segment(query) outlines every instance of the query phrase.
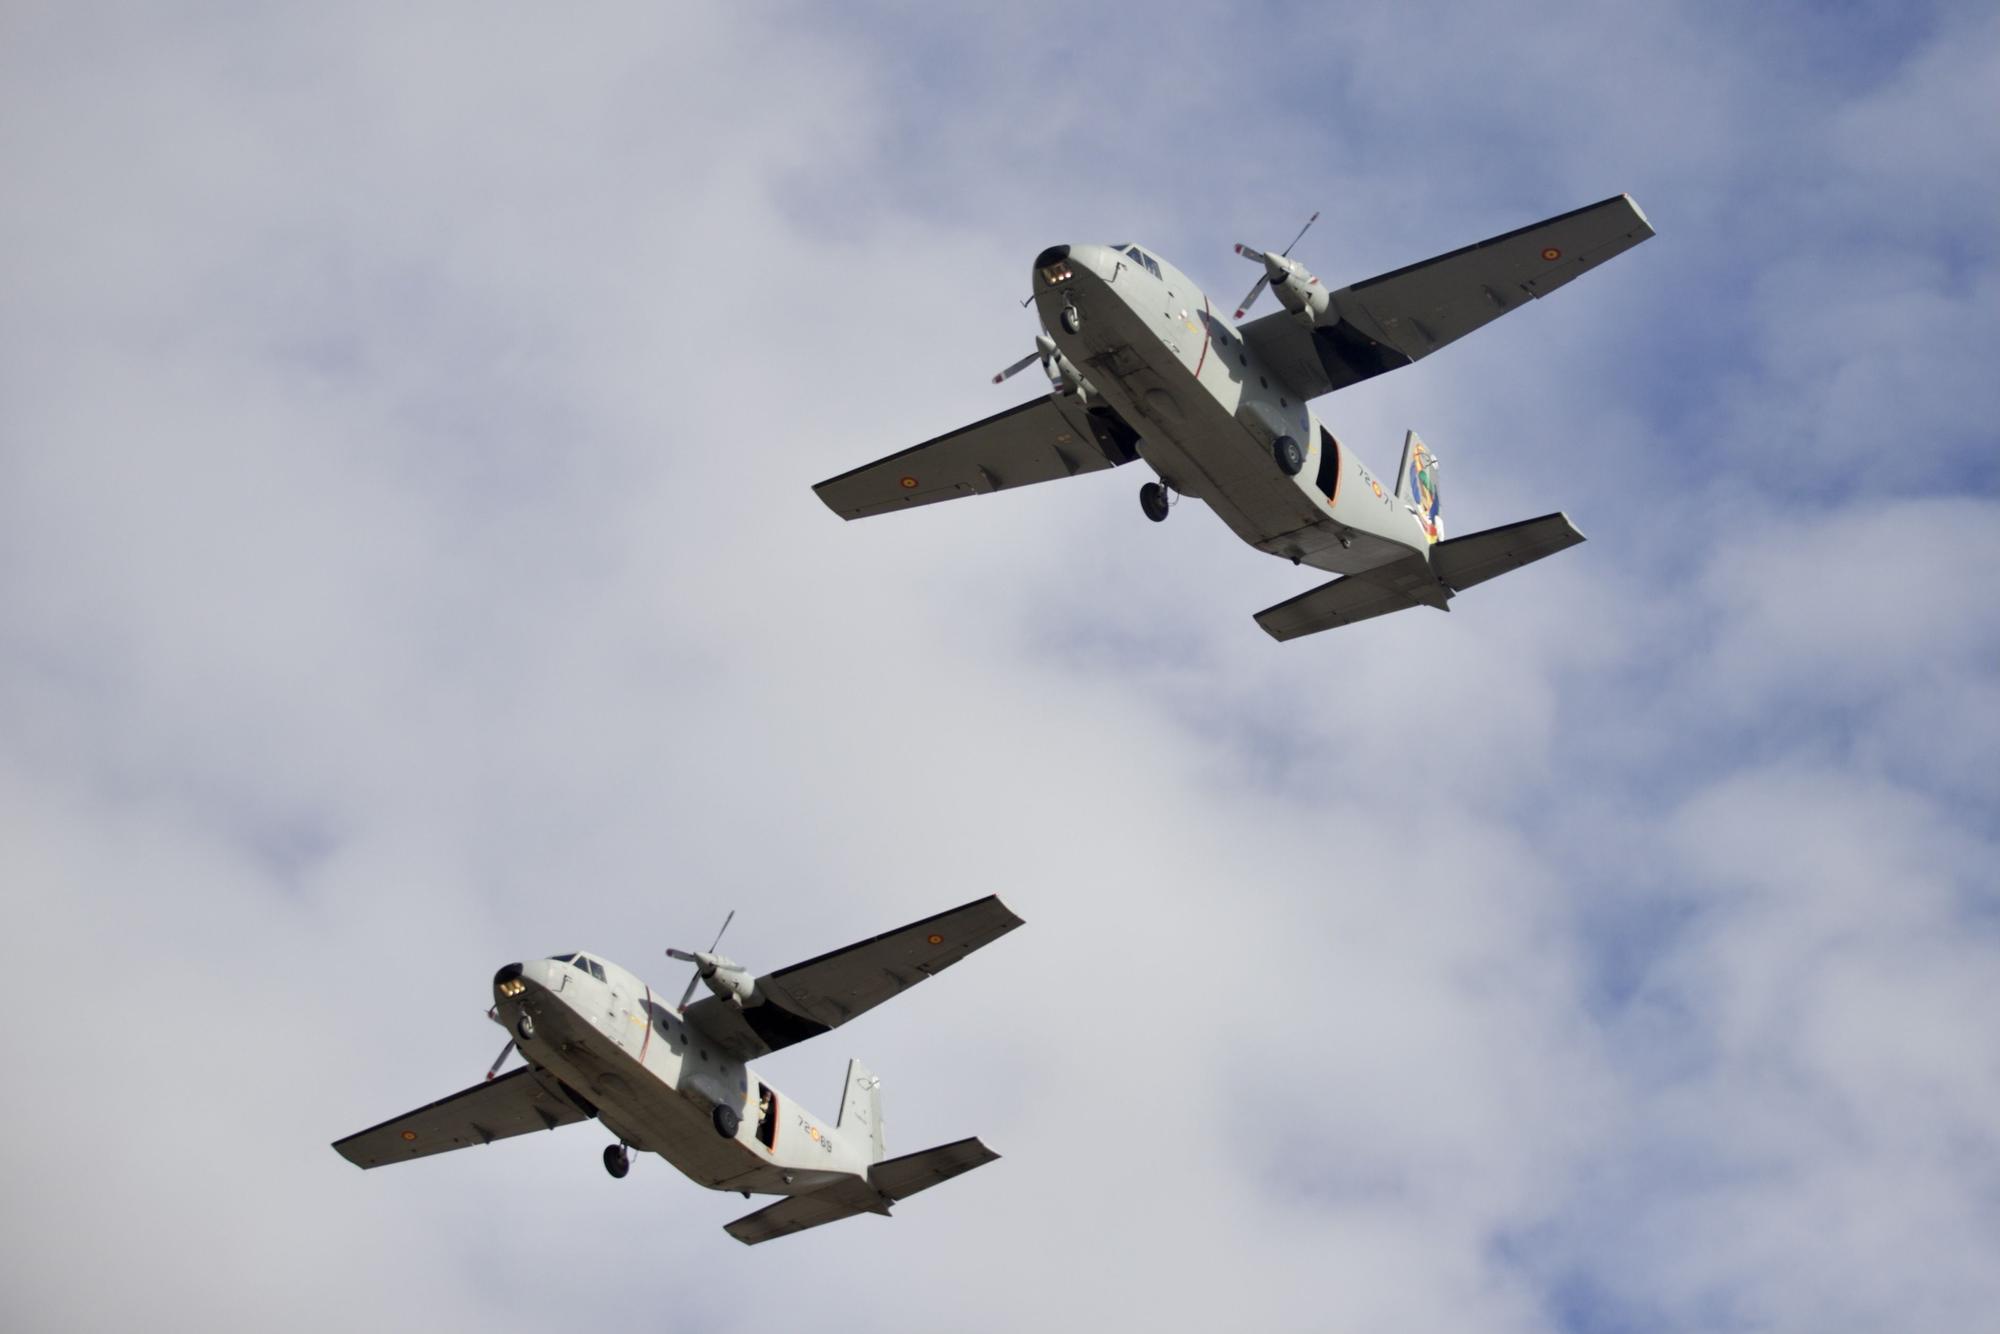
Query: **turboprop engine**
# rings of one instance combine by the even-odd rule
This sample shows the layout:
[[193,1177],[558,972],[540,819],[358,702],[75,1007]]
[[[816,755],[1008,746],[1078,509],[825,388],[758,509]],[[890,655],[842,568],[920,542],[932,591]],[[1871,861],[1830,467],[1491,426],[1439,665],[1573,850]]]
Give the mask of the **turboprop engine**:
[[1275,254],[1239,244],[1234,247],[1237,254],[1263,265],[1265,271],[1235,312],[1235,318],[1241,320],[1268,284],[1285,308],[1308,327],[1316,324],[1329,308],[1330,300],[1328,293],[1317,277],[1297,262],[1289,259],[1289,251],[1297,244],[1319,215],[1316,211],[1284,251]]
[[697,951],[689,961],[694,963],[700,980],[718,996],[743,1009],[756,1004],[762,999],[757,993],[754,976],[745,967],[726,957]]
[[732,908],[708,952],[692,952],[671,948],[665,951],[669,957],[694,964],[695,976],[690,979],[677,1008],[685,1010],[698,982],[705,983],[717,996],[729,1001],[741,1009],[761,1004],[763,999],[756,989],[754,976],[740,964],[714,952],[734,915]]

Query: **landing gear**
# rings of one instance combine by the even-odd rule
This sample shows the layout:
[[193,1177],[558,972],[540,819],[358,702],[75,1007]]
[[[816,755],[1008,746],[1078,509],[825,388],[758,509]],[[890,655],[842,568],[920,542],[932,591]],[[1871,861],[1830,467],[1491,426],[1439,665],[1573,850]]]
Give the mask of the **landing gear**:
[[740,1116],[734,1108],[727,1105],[718,1104],[715,1108],[712,1116],[714,1127],[718,1134],[725,1139],[735,1139],[740,1127]]
[[1080,311],[1073,305],[1066,305],[1059,316],[1060,323],[1065,332],[1074,335],[1079,333],[1083,321]]
[[1166,487],[1158,482],[1148,482],[1142,486],[1139,493],[1142,510],[1148,519],[1156,523],[1164,521],[1168,516],[1171,501]]
[[1287,476],[1297,476],[1302,470],[1305,463],[1305,452],[1297,440],[1289,435],[1280,435],[1273,443],[1274,456],[1279,467]]
[[606,1146],[603,1153],[603,1162],[606,1170],[613,1179],[623,1179],[629,1172],[631,1165],[629,1152],[623,1142]]
[[532,1015],[523,1012],[518,1018],[515,1024],[515,1031],[519,1040],[523,1042],[532,1041],[535,1036],[536,1028]]

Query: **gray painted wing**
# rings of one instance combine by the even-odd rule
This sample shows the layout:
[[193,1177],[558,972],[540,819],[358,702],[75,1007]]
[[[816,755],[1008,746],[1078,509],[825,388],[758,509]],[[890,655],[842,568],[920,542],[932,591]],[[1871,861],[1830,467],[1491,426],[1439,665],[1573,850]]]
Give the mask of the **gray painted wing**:
[[369,1169],[589,1119],[586,1113],[541,1085],[527,1066],[477,1085],[332,1144],[336,1151],[358,1166]]
[[717,996],[690,1005],[684,1017],[732,1058],[747,1060],[826,1032],[948,967],[1023,923],[994,895],[755,979],[761,1002],[743,1009]]
[[1464,589],[1583,542],[1585,538],[1564,514],[1560,512],[1443,541],[1431,549],[1431,564],[1439,579],[1455,590]]
[[969,495],[981,494],[1113,467],[1117,446],[1080,436],[1051,398],[1043,397],[815,485],[814,491],[837,515],[850,520]]
[[1621,195],[1332,292],[1330,311],[1318,328],[1305,329],[1287,311],[1268,315],[1241,326],[1240,335],[1271,371],[1303,397],[1314,397],[1412,362],[1543,295],[1654,235],[1649,222],[1629,196]]

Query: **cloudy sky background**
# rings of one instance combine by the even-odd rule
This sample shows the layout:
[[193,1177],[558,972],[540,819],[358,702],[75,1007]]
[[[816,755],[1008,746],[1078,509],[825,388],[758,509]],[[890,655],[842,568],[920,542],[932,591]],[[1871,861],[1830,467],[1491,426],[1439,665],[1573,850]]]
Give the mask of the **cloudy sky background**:
[[[12,1328],[1112,1328],[1974,1330],[2000,1310],[2000,767],[2000,376],[2000,25],[1988,5],[1553,5],[1220,7],[1184,21],[1130,6],[872,7],[9,5],[0,38],[0,865],[12,1004],[0,1041],[0,1321]],[[1454,532],[1566,508],[1591,543],[1455,604],[1277,646],[1248,617],[1308,585],[1190,503],[1157,528],[1138,514],[1139,470],[843,526],[809,483],[1025,398],[985,380],[1029,346],[1028,261],[1055,240],[1144,240],[1230,303],[1255,275],[1228,246],[1280,243],[1319,208],[1300,257],[1332,283],[1351,281],[1624,190],[1646,207],[1659,238],[1445,353],[1316,405],[1379,471],[1413,425],[1440,449]],[[503,1038],[482,1016],[499,962],[588,946],[675,987],[664,946],[702,944],[732,907],[731,952],[769,968],[996,890],[1029,925],[915,996],[761,1068],[828,1114],[850,1054],[883,1074],[892,1153],[978,1132],[1006,1158],[899,1211],[751,1250],[718,1229],[753,1205],[696,1189],[655,1158],[610,1182],[594,1126],[365,1175],[330,1153],[330,1140],[477,1080]]]

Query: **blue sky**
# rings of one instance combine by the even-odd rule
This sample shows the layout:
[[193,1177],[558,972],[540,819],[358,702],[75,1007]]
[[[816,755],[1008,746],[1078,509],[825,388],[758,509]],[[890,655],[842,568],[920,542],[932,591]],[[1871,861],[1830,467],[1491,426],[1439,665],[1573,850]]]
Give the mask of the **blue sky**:
[[[14,6],[0,28],[0,817],[17,1018],[0,1041],[17,1093],[0,1112],[0,1310],[10,1327],[525,1327],[638,1320],[732,1328],[1390,1327],[1533,1331],[1981,1328],[2000,1299],[2000,1066],[1987,1016],[2000,981],[1996,519],[2000,25],[1983,6],[1272,6],[1151,15],[1124,7],[606,9]],[[1033,253],[1058,240],[1144,240],[1227,303],[1255,276],[1229,246],[1280,242],[1320,209],[1298,257],[1345,283],[1623,190],[1648,210],[1657,239],[1435,357],[1315,404],[1347,444],[1386,469],[1409,426],[1439,448],[1455,531],[1564,508],[1591,542],[1455,604],[1277,646],[1249,618],[1305,586],[1193,505],[1147,525],[1131,471],[845,526],[810,495],[811,482],[1021,400],[986,383],[1036,332],[1019,304]],[[749,1251],[719,1231],[740,1209],[654,1161],[611,1183],[592,1128],[364,1176],[326,1143],[477,1079],[499,1041],[481,1013],[498,962],[587,946],[671,989],[668,960],[734,908],[737,957],[775,966],[990,891],[1029,925],[919,995],[764,1066],[781,1088],[828,1108],[850,1055],[883,1074],[892,1153],[978,1132],[1004,1161],[898,1212]]]

